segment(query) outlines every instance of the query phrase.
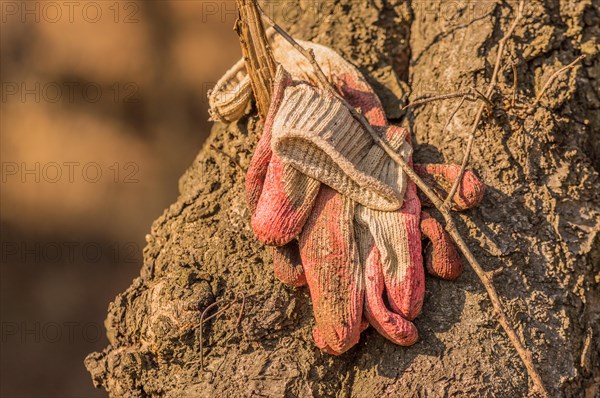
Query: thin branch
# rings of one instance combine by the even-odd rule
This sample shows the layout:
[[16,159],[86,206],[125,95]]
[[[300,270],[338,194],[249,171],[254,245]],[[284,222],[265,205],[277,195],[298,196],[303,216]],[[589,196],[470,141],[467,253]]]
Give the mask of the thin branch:
[[533,107],[537,106],[542,98],[546,91],[552,83],[561,74],[570,69],[574,68],[576,64],[585,58],[585,55],[581,55],[569,64],[563,67],[554,73],[548,80],[544,85],[540,93],[537,97],[535,103],[534,101]]
[[456,114],[460,109],[464,103],[466,99],[467,98],[463,96],[460,101],[458,105],[454,111],[452,113],[448,119],[442,131],[442,135],[444,135],[445,132],[452,120]]
[[[454,240],[461,251],[464,255],[483,284],[489,296],[498,320],[520,356],[535,387],[542,396],[548,396],[541,379],[534,366],[531,354],[522,343],[510,323],[497,293],[492,283],[492,273],[485,272],[474,256],[458,231],[451,214],[437,194],[423,181],[401,156],[394,151],[377,133],[361,113],[357,112],[336,90],[328,80],[316,61],[312,52],[305,49],[301,46],[258,7],[261,13],[272,26],[310,62],[319,81],[325,87],[344,104],[355,119],[368,131],[372,138],[402,169],[407,175],[431,201],[444,217],[446,224],[445,229]],[[519,17],[512,26],[509,35],[513,31],[521,15],[523,3],[521,2],[519,9]],[[496,76],[493,77],[488,93],[489,98],[495,84]],[[501,51],[508,36],[501,40]],[[484,103],[480,107],[480,114],[485,107]],[[499,68],[496,64],[495,74]],[[498,65],[500,57],[499,55],[497,63]]]
[[[226,342],[232,337],[240,323],[245,306],[245,296],[242,292],[236,295],[235,299],[224,299],[218,300],[206,307],[203,311],[200,318],[199,336],[200,348],[199,346],[200,356],[199,360],[200,364],[200,371],[204,371],[204,353],[203,334],[204,324],[211,319],[216,317],[228,310],[234,302],[239,301],[241,296],[241,305],[235,325],[231,328],[231,332],[225,340]],[[215,313],[207,317],[205,317],[210,310],[223,303],[227,303],[225,306]]]
[[276,64],[265,34],[264,28],[257,9],[257,3],[253,0],[236,0],[239,16],[235,25],[235,29],[239,36],[244,59],[259,113],[263,121],[266,117],[270,104],[271,93],[273,80],[275,76]]
[[[522,18],[525,3],[524,0],[520,0],[518,5],[517,14],[510,28],[499,42],[495,64],[490,83],[486,92],[486,98],[490,99],[496,87],[500,67],[505,46]],[[480,105],[474,122],[469,135],[459,174],[452,187],[447,197],[444,202],[444,208],[449,210],[451,206],[451,202],[461,182],[468,163],[473,145],[475,134],[478,128],[483,114],[484,106]]]
[[459,92],[457,93],[445,94],[416,100],[409,104],[408,104],[401,108],[401,110],[405,110],[411,108],[421,105],[436,101],[456,98],[461,97],[467,100],[474,102],[478,100],[482,100],[491,108],[493,105],[485,95],[475,88],[471,87],[468,91]]
[[513,85],[512,98],[511,105],[514,109],[516,103],[516,99],[518,79],[516,66],[516,62],[514,60],[511,64],[513,75]]

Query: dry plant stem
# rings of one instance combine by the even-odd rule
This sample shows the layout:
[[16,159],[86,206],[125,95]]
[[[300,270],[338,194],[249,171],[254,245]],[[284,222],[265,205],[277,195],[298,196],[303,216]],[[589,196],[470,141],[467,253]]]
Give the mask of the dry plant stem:
[[[204,324],[211,319],[216,317],[228,310],[231,306],[234,301],[238,301],[241,296],[241,304],[239,313],[235,324],[232,328],[232,330],[228,337],[224,340],[226,341],[230,339],[237,328],[241,320],[245,306],[245,295],[242,293],[236,296],[235,300],[225,299],[218,300],[206,307],[202,313],[200,319],[199,335],[200,347],[199,346],[200,354],[200,371],[204,371],[204,358],[203,335]],[[208,312],[213,308],[225,302],[227,303],[224,307],[215,313],[207,317],[205,317]]]
[[467,97],[463,96],[460,101],[458,105],[451,115],[450,116],[444,127],[442,131],[442,135],[444,134],[449,125],[456,114],[460,109],[464,103]]
[[470,90],[461,92],[441,95],[417,100],[413,102],[402,107],[401,110],[405,110],[414,107],[428,103],[440,100],[452,99],[454,98],[461,97],[466,100],[473,101],[482,100],[491,108],[493,105],[485,95],[475,88],[473,86]]
[[[533,364],[532,357],[527,348],[523,345],[515,331],[512,327],[506,315],[498,295],[491,281],[494,272],[485,272],[470,250],[455,226],[450,212],[444,205],[439,197],[393,149],[376,132],[361,113],[357,112],[337,91],[329,82],[316,61],[313,53],[303,48],[298,43],[259,8],[263,16],[274,28],[280,34],[297,49],[300,53],[306,57],[314,68],[314,72],[322,85],[330,90],[347,108],[355,119],[360,122],[369,133],[373,139],[403,170],[408,176],[431,201],[444,217],[446,224],[445,229],[454,240],[456,244],[464,255],[483,284],[489,296],[498,320],[524,363],[528,373],[536,389],[541,396],[548,397],[542,381]],[[485,105],[480,108],[482,112]],[[511,32],[515,29],[513,25]]]
[[512,62],[511,64],[513,75],[513,89],[511,105],[513,108],[515,107],[517,90],[517,83],[518,83],[517,79],[517,75],[516,62]]
[[[204,326],[203,328],[203,323],[207,321],[214,316],[209,317],[205,319],[205,315],[213,308],[221,303],[224,300],[220,300],[216,301],[205,308],[201,315],[200,322],[199,334],[200,348],[200,371],[204,371],[204,358],[203,351],[204,353],[203,340],[203,332]],[[224,311],[224,309],[213,315],[215,316]]]
[[[461,182],[468,163],[473,145],[475,134],[479,126],[483,114],[484,106],[482,103],[477,112],[476,117],[469,135],[459,174],[443,204],[445,210],[450,210],[452,200]],[[512,24],[501,40],[499,42],[495,64],[491,79],[485,97],[489,100],[495,89],[501,65],[503,55],[506,44],[512,35],[516,27],[521,20],[525,3],[524,0],[520,0],[518,5],[517,14]]]
[[553,74],[544,85],[541,92],[537,97],[535,103],[534,101],[533,107],[538,106],[539,102],[549,87],[556,78],[561,74],[570,69],[574,68],[576,64],[585,58],[585,55],[581,55],[569,64],[560,69]]
[[272,87],[272,83],[275,75],[276,67],[275,61],[268,43],[260,15],[257,9],[257,5],[254,0],[236,0],[239,14],[238,20],[236,21],[235,28],[239,36],[243,55],[260,116],[264,120],[269,110]]

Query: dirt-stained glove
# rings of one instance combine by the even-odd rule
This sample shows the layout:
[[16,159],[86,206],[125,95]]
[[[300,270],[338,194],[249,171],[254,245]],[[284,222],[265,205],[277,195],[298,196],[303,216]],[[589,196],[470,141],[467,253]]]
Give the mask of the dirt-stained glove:
[[[265,120],[265,132],[259,143],[247,174],[247,190],[251,196],[250,201],[255,203],[255,209],[252,213],[252,227],[259,240],[266,244],[280,246],[289,242],[299,234],[311,208],[320,184],[308,176],[280,163],[277,156],[272,156],[267,126],[269,122]],[[252,97],[250,82],[245,70],[244,62],[240,59],[217,83],[209,95],[210,113],[212,119],[226,122],[236,120],[244,114]],[[313,51],[316,59],[331,82],[352,102],[367,104],[364,98],[359,98],[363,92],[373,96],[372,90],[359,72],[333,50],[317,44],[300,41],[300,44]],[[267,33],[272,47],[275,59],[281,63],[295,81],[308,81],[316,84],[312,68],[306,59],[295,51],[287,41],[274,33],[273,29],[268,29]],[[277,101],[272,101],[269,113],[276,114],[278,105]],[[286,219],[283,225],[272,226],[275,219]],[[365,115],[368,119],[372,112],[365,106]],[[263,185],[270,188],[263,190]]]
[[[276,156],[272,156],[270,144],[270,121],[266,121],[263,135],[256,149],[246,177],[246,190],[252,217],[252,227],[259,240],[267,244],[283,245],[299,234],[318,189],[319,183],[290,167],[280,163]],[[383,112],[380,107],[368,105],[372,102],[376,105],[379,101],[369,85],[357,70],[334,51],[326,47],[308,42],[300,42],[303,46],[312,50],[329,79],[347,99],[353,105],[362,105],[364,113],[368,120],[375,119],[382,120]],[[252,96],[250,82],[242,59],[221,78],[209,95],[211,119],[227,122],[239,119],[247,109]],[[310,73],[312,66],[283,39],[275,35],[273,29],[267,31],[275,56],[291,73],[295,80],[304,80],[316,83],[314,76]],[[292,243],[276,249],[274,254],[275,274],[285,283],[296,286],[306,283],[297,260],[300,256]],[[273,225],[273,220],[284,219],[279,225]],[[261,200],[264,185],[269,186]],[[277,108],[277,101],[273,100],[273,108]],[[286,185],[281,184],[281,180],[290,182]],[[288,80],[281,85],[292,84]]]
[[[371,140],[370,136],[335,97],[307,84],[299,83],[285,92],[281,106],[273,124],[272,146],[283,162],[323,182],[312,212],[300,237],[300,255],[311,294],[316,323],[314,338],[319,347],[333,354],[343,353],[358,341],[362,328],[363,302],[365,318],[383,335],[398,345],[412,345],[419,336],[412,321],[421,311],[424,293],[424,274],[421,244],[421,206],[415,184],[407,180],[400,167]],[[422,229],[435,242],[430,251],[432,259],[427,261],[428,269],[434,274],[448,278],[455,278],[463,266],[447,235],[434,219],[424,216]],[[411,164],[411,151],[406,131],[398,126],[376,127],[395,151]],[[483,190],[470,172],[465,180],[476,193]],[[430,171],[445,177],[453,177],[446,166]],[[474,202],[481,198],[461,188],[458,193]],[[404,192],[404,200],[401,209],[389,204]],[[383,191],[392,193],[386,203]],[[388,120],[379,120],[383,126]]]
[[[421,233],[419,229],[421,205],[414,182],[409,181],[405,193],[404,203],[401,209],[394,211],[381,211],[358,204],[356,209],[355,226],[356,235],[362,262],[365,266],[366,291],[365,304],[365,316],[380,333],[395,343],[401,345],[413,345],[418,337],[417,329],[411,321],[421,312],[424,294],[424,275],[421,244]],[[374,169],[384,181],[393,186],[403,183],[401,168],[391,159],[383,157],[382,165]],[[400,136],[403,140],[406,136],[404,129],[390,127],[388,139],[393,139],[394,135]],[[383,295],[384,290],[390,309],[385,305]],[[410,158],[405,160],[412,163]]]
[[[419,226],[420,218],[420,203],[413,183],[409,183],[394,164],[379,168],[361,160],[369,158],[374,162],[385,162],[383,151],[358,132],[353,121],[343,116],[343,110],[322,92],[310,97],[305,91],[315,93],[314,87],[288,82],[283,89],[284,96],[277,95],[272,119],[266,120],[265,132],[270,125],[269,134],[263,134],[255,156],[258,171],[246,178],[249,202],[259,203],[266,192],[282,190],[287,181],[294,181],[286,172],[272,173],[274,183],[267,184],[272,156],[268,145],[272,137],[275,149],[291,159],[282,163],[282,169],[290,164],[310,175],[325,181],[348,196],[343,196],[324,184],[321,188],[300,239],[301,257],[294,242],[276,249],[274,255],[275,274],[286,283],[296,286],[309,282],[317,326],[314,330],[315,343],[327,352],[338,355],[355,344],[366,324],[362,319],[363,311],[370,322],[385,336],[398,344],[409,345],[418,339],[416,329],[411,321],[420,311],[424,289]],[[328,74],[345,98],[363,113],[373,126],[385,127],[388,123],[379,100],[359,72],[335,53],[334,62],[328,62]],[[438,222],[424,214],[420,226],[423,233],[433,241],[427,250],[427,268],[432,274],[452,279],[459,275],[462,265],[449,237]],[[484,186],[468,172],[457,195],[473,199],[467,205],[473,205],[481,199]],[[281,218],[285,212],[277,211],[268,219],[274,235],[285,233],[285,217]],[[287,148],[308,143],[314,146],[309,147],[310,156],[294,158]],[[390,140],[405,136],[402,129],[392,127],[379,129]],[[452,175],[443,165],[434,171],[425,166],[419,172],[431,172],[441,178],[451,179]],[[264,196],[265,209],[277,209],[272,198]],[[370,226],[379,224],[392,226],[388,232]],[[344,137],[351,142],[365,142],[361,145],[348,145],[343,142]],[[309,162],[317,158],[323,166],[316,168]],[[299,101],[304,104],[300,113],[293,105]],[[381,151],[381,156],[367,156],[370,151]],[[360,212],[362,216],[354,226],[355,212]],[[383,297],[384,291],[392,308],[388,309]],[[407,185],[406,197],[401,210],[402,195]],[[373,169],[379,180],[368,172],[369,166]],[[302,71],[310,71],[310,65],[302,65]],[[359,201],[358,211],[350,197]],[[393,186],[391,193],[387,184],[380,185],[382,180]],[[395,240],[396,235],[411,237]],[[369,188],[362,193],[357,187]],[[390,258],[399,259],[395,265]],[[244,88],[240,97],[244,101]],[[250,205],[253,215],[256,208]],[[337,126],[336,121],[346,121]]]
[[[316,326],[313,332],[315,343],[322,349],[332,354],[339,355],[357,343],[365,324],[363,320],[363,304],[367,303],[365,299],[365,287],[368,295],[370,286],[366,286],[365,281],[366,263],[362,261],[360,253],[361,237],[357,236],[354,228],[357,204],[350,197],[343,195],[326,185],[322,185],[312,213],[300,237],[300,252],[313,303]],[[366,156],[358,161],[357,168],[367,171],[381,169],[386,158],[379,151],[379,147],[372,145]],[[404,136],[392,133],[393,129],[402,132],[401,129],[389,128],[385,134],[391,146],[396,150],[404,143]]]

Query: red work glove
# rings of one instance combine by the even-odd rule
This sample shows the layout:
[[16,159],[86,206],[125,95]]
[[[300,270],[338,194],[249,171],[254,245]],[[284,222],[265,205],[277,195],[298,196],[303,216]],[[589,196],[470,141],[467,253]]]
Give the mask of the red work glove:
[[[355,177],[368,168],[354,170],[350,167],[360,163],[365,154],[348,152],[348,148],[329,146],[343,160],[353,159],[339,169],[350,176],[338,186],[326,175],[318,174],[324,170],[316,167],[310,175],[316,177],[343,191],[354,183],[377,192],[374,196],[361,197],[360,191],[352,190],[348,192],[358,195],[355,199],[373,204],[377,211],[358,205],[362,217],[356,227],[357,246],[354,236],[353,223],[355,209],[352,201],[326,186],[322,186],[316,200],[315,207],[300,238],[301,256],[304,263],[305,274],[293,243],[277,249],[274,256],[275,274],[285,282],[297,286],[308,280],[317,324],[314,333],[316,344],[332,354],[342,353],[356,343],[365,324],[361,321],[364,301],[366,318],[384,335],[398,344],[408,345],[417,340],[416,328],[410,321],[420,312],[424,289],[419,227],[420,205],[414,184],[409,183],[404,204],[401,209],[389,212],[394,206],[394,195],[375,182]],[[251,211],[256,216],[254,203],[264,202],[272,235],[288,235],[286,212],[272,210],[281,208],[277,200],[279,193],[294,180],[285,170],[286,162],[269,174],[272,161],[269,145],[272,130],[278,131],[291,125],[302,133],[315,128],[314,117],[318,109],[297,113],[297,120],[291,123],[285,116],[278,120],[268,119],[253,161],[256,167],[248,169],[247,188]],[[381,105],[376,95],[357,70],[335,54],[328,57],[328,75],[348,101],[362,112],[373,126],[386,126],[387,122]],[[455,278],[461,270],[460,259],[442,228],[433,218],[423,217],[422,230],[433,241],[427,263],[429,271],[448,278]],[[405,188],[406,177],[396,171],[396,192],[400,197]],[[280,95],[274,95],[273,116],[290,114],[290,110],[280,110]],[[389,140],[405,136],[402,129],[391,127],[384,130]],[[391,309],[386,308],[382,296],[385,285]],[[310,205],[313,198],[304,191],[300,198]],[[282,87],[293,91],[297,85],[288,80]],[[384,180],[390,176],[380,169],[374,171]],[[464,188],[458,192],[469,194],[469,184],[463,182]],[[302,218],[290,217],[297,227],[301,225]],[[477,181],[475,192],[483,193],[483,185]],[[398,167],[387,162],[387,173]],[[365,140],[362,145],[369,151],[372,144]],[[403,237],[396,242],[393,238],[398,235]],[[367,296],[364,300],[365,277]],[[372,202],[373,197],[385,200]],[[310,70],[307,64],[303,70]],[[442,174],[449,174],[442,168]]]
[[[365,317],[382,334],[397,344],[412,345],[419,336],[412,321],[421,311],[424,293],[424,274],[421,244],[421,206],[415,184],[408,181],[399,166],[385,155],[344,106],[335,105],[336,98],[311,86],[301,83],[286,91],[274,123],[272,145],[284,162],[330,186],[322,186],[309,219],[300,237],[300,253],[312,299],[316,323],[314,334],[316,344],[328,352],[339,355],[358,342],[362,325],[363,300]],[[440,225],[431,218],[424,218],[423,230],[433,241],[428,268],[435,274],[448,278],[455,278],[462,267],[460,259]],[[410,140],[404,129],[394,126],[378,127],[392,148],[400,152],[410,165],[410,146],[403,140]],[[472,174],[468,173],[459,194],[477,202],[482,195],[473,195],[469,190],[482,194],[483,187]],[[394,209],[393,194],[387,199],[377,188],[382,181],[394,193],[405,193],[403,207]],[[381,106],[372,106],[377,97],[371,97],[368,107],[372,115],[383,114]],[[452,178],[449,167],[436,169],[443,177]],[[387,121],[372,117],[377,124],[385,125]],[[356,98],[369,98],[364,92]]]

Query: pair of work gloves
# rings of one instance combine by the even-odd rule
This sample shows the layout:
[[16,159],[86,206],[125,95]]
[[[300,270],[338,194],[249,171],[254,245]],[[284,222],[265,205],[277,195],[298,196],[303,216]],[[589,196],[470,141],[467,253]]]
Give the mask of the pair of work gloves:
[[[422,235],[431,241],[425,252],[425,264],[429,273],[447,279],[456,279],[462,271],[461,260],[450,238],[439,223],[422,209],[416,186],[373,140],[370,135],[337,97],[319,86],[310,64],[282,38],[268,31],[269,40],[278,65],[270,106],[262,134],[247,172],[245,186],[253,231],[260,241],[273,247],[274,273],[283,283],[293,286],[309,285],[316,325],[313,331],[314,342],[321,349],[335,356],[345,352],[359,341],[360,334],[369,324],[394,343],[405,346],[413,345],[419,337],[413,320],[421,311],[425,289],[422,243]],[[451,185],[461,169],[455,165],[413,165],[409,133],[405,129],[388,123],[380,100],[358,70],[331,49],[314,43],[299,41],[300,45],[314,52],[315,58],[330,81],[349,104],[363,114],[376,131],[421,176]],[[209,95],[212,119],[228,122],[238,119],[247,111],[253,93],[241,59],[217,84]],[[454,208],[460,210],[473,206],[481,201],[486,186],[472,173],[467,171],[454,198]]]

